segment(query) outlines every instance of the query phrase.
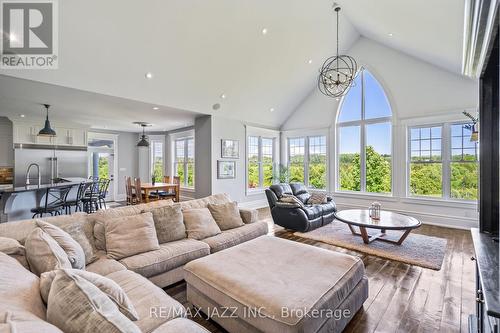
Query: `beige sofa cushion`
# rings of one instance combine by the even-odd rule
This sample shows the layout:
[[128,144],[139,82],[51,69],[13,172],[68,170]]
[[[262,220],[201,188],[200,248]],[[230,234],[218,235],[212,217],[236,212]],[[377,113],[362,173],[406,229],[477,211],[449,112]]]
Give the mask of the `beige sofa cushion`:
[[74,274],[69,270],[58,270],[51,286],[48,298],[47,313],[47,321],[55,325],[67,333],[84,333],[107,332],[116,333],[127,332],[140,333],[139,328],[119,311],[117,307],[101,290],[85,279],[78,275]]
[[25,311],[41,319],[45,319],[45,313],[46,309],[40,296],[39,279],[36,275],[25,269],[18,261],[3,253],[0,253],[0,312],[13,311]]
[[27,237],[25,245],[28,263],[31,269],[35,274],[39,275],[44,272],[64,268],[73,268],[66,253],[52,237],[41,229],[36,227]]
[[192,260],[208,255],[210,250],[206,243],[191,239],[184,239],[182,240],[161,244],[160,245],[160,249],[139,254],[125,258],[119,261],[127,268],[147,278],[166,272],[181,266]]
[[221,230],[212,216],[208,208],[200,208],[196,209],[191,209],[183,210],[184,221],[188,238],[199,240],[209,237],[214,236],[221,233]]
[[124,270],[109,274],[107,277],[111,279],[121,286],[132,302],[139,315],[139,320],[134,322],[140,329],[143,333],[151,332],[166,322],[174,318],[186,316],[186,310],[181,304],[168,295],[161,289],[157,287],[148,280],[138,274],[128,270]]
[[119,259],[145,252],[159,249],[159,245],[154,224],[152,213],[148,212],[142,214],[111,219],[105,221],[105,227],[106,249],[108,257],[114,259]]
[[4,253],[14,258],[22,264],[25,268],[29,270],[29,266],[26,257],[25,247],[16,240],[11,238],[0,237],[0,252]]
[[240,215],[238,207],[236,202],[227,202],[229,203],[217,204],[208,204],[208,208],[216,222],[221,230],[226,230],[236,228],[245,225]]
[[153,333],[208,333],[210,332],[198,324],[191,320],[184,318],[177,318],[172,320],[171,320],[154,330]]
[[36,220],[36,225],[53,238],[66,253],[71,264],[73,268],[80,269],[85,269],[85,254],[80,244],[75,241],[68,233],[57,227],[49,223],[45,222],[41,220]]
[[182,201],[178,204],[180,204],[183,211],[188,209],[192,209],[207,208],[209,203],[214,204],[220,204],[224,203],[231,202],[229,195],[225,193],[221,193],[223,194],[217,194],[202,198],[198,199],[190,200],[186,201]]
[[150,211],[153,215],[158,241],[161,244],[165,243],[179,240],[183,239],[187,237],[186,230],[183,220],[183,216],[180,204],[176,204],[169,206],[155,208]]
[[203,242],[208,244],[210,248],[210,252],[213,253],[218,252],[225,249],[267,234],[268,232],[268,226],[266,221],[256,222],[257,223],[245,224],[244,226],[237,228],[223,231],[221,234],[201,240]]
[[173,204],[173,200],[158,200],[150,203],[137,205],[120,207],[111,209],[101,210],[88,216],[94,222],[93,231],[95,239],[95,245],[98,250],[106,250],[104,224],[106,220],[116,218],[129,216],[133,215],[137,215],[144,211],[150,211],[151,209],[163,207],[168,206]]
[[103,276],[106,276],[111,273],[122,270],[126,270],[126,267],[121,264],[117,260],[108,258],[104,251],[98,251],[95,255],[99,258],[87,266],[86,265],[86,270]]
[[254,209],[239,208],[240,215],[242,219],[245,224],[255,223],[255,222],[259,221],[259,215],[258,210]]
[[10,310],[4,311],[0,311],[0,332],[3,333],[63,333],[60,329],[53,325],[27,312],[23,311]]
[[[68,275],[77,275],[90,282],[110,298],[118,307],[119,311],[125,315],[129,319],[134,321],[138,320],[138,315],[130,300],[121,287],[112,280],[94,273],[85,271],[72,269],[73,270],[67,270]],[[48,301],[48,297],[52,283],[56,276],[58,270],[43,273],[40,278],[40,293],[46,304]]]
[[61,226],[61,229],[68,233],[82,248],[85,255],[85,264],[87,265],[93,262],[98,258],[96,255],[97,250],[95,246],[95,242],[93,240],[93,227],[91,227],[89,222],[85,219],[79,219],[74,223]]

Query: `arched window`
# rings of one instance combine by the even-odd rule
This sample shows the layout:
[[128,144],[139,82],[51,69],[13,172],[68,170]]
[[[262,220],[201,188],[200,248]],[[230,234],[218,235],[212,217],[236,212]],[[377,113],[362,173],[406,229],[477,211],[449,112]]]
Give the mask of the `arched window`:
[[343,99],[337,119],[337,189],[341,191],[351,191],[390,194],[392,190],[392,142],[391,138],[392,120],[392,114],[390,105],[381,85],[368,70],[362,69],[358,74],[354,84]]

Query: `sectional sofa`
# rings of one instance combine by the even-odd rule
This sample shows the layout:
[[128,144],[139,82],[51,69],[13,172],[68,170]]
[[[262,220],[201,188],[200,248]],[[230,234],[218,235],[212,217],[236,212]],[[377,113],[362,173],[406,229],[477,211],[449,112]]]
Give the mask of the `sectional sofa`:
[[[172,332],[207,332],[203,328],[186,318],[186,309],[178,302],[165,293],[162,288],[184,279],[184,266],[189,262],[266,234],[268,230],[267,222],[258,221],[258,211],[252,210],[240,209],[239,213],[244,223],[241,227],[225,230],[214,236],[199,240],[187,238],[161,244],[158,249],[115,260],[110,258],[106,250],[103,220],[137,215],[159,207],[174,205],[171,201],[164,200],[142,205],[122,207],[98,212],[90,215],[79,213],[73,215],[44,218],[44,221],[61,228],[81,228],[86,237],[85,241],[91,244],[95,259],[84,267],[86,271],[95,273],[113,280],[124,290],[137,311],[139,319],[133,322],[141,332],[167,333]],[[8,331],[26,332],[61,332],[58,328],[45,321],[47,310],[40,297],[39,277],[29,271],[30,267],[21,252],[4,254],[0,253],[0,315],[0,332]],[[0,224],[0,238],[12,239],[24,245],[28,236],[37,225],[34,219]],[[226,194],[219,194],[205,198],[178,203],[183,210],[205,208],[210,204],[221,204],[232,202]]]

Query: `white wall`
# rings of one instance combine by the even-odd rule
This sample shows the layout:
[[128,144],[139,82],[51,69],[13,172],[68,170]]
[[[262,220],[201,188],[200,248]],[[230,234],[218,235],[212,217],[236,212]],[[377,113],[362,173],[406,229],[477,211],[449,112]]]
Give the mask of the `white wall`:
[[4,117],[0,117],[0,167],[14,167],[14,159],[13,138],[13,124],[8,118]]
[[[374,201],[380,201],[384,208],[413,215],[428,223],[465,228],[477,226],[477,207],[476,203],[452,202],[444,202],[406,197],[406,131],[408,125],[465,119],[461,113],[464,109],[473,110],[477,109],[478,97],[478,82],[446,71],[407,55],[386,47],[366,38],[360,38],[347,53],[356,59],[359,65],[368,69],[380,82],[389,98],[394,116],[393,127],[393,150],[394,154],[393,175],[394,184],[392,197],[374,195],[335,193],[335,200],[340,209],[367,207]],[[330,158],[329,173],[329,191],[335,192],[335,155],[336,135],[335,120],[340,101],[322,95],[315,86],[309,95],[297,108],[282,126],[282,150],[285,151],[287,136],[310,135],[320,132],[328,133]]]

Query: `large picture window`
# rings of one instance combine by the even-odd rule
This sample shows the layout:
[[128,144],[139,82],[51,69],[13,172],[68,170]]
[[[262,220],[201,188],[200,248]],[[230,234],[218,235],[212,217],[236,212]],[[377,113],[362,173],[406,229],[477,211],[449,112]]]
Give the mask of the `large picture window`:
[[477,143],[470,140],[471,135],[470,124],[464,123],[446,123],[429,126],[409,127],[409,135],[409,187],[408,191],[410,196],[433,197],[460,200],[477,200],[478,186],[478,150]]
[[270,138],[259,136],[248,136],[247,152],[248,182],[248,188],[251,189],[265,188],[270,186],[273,182],[275,157],[275,138]]
[[194,145],[194,138],[190,137],[190,138],[177,139],[174,143],[174,175],[178,176],[180,180],[181,187],[194,188],[194,174],[195,170]]
[[311,188],[320,189],[326,189],[327,181],[327,153],[326,136],[322,135],[318,136],[313,136],[292,138],[288,138],[288,159],[289,181],[292,182],[300,182]]
[[381,86],[373,76],[366,69],[362,69],[358,74],[355,80],[355,84],[350,89],[342,102],[337,120],[337,190],[344,191],[365,192],[387,194],[392,193],[392,112],[387,98]]

